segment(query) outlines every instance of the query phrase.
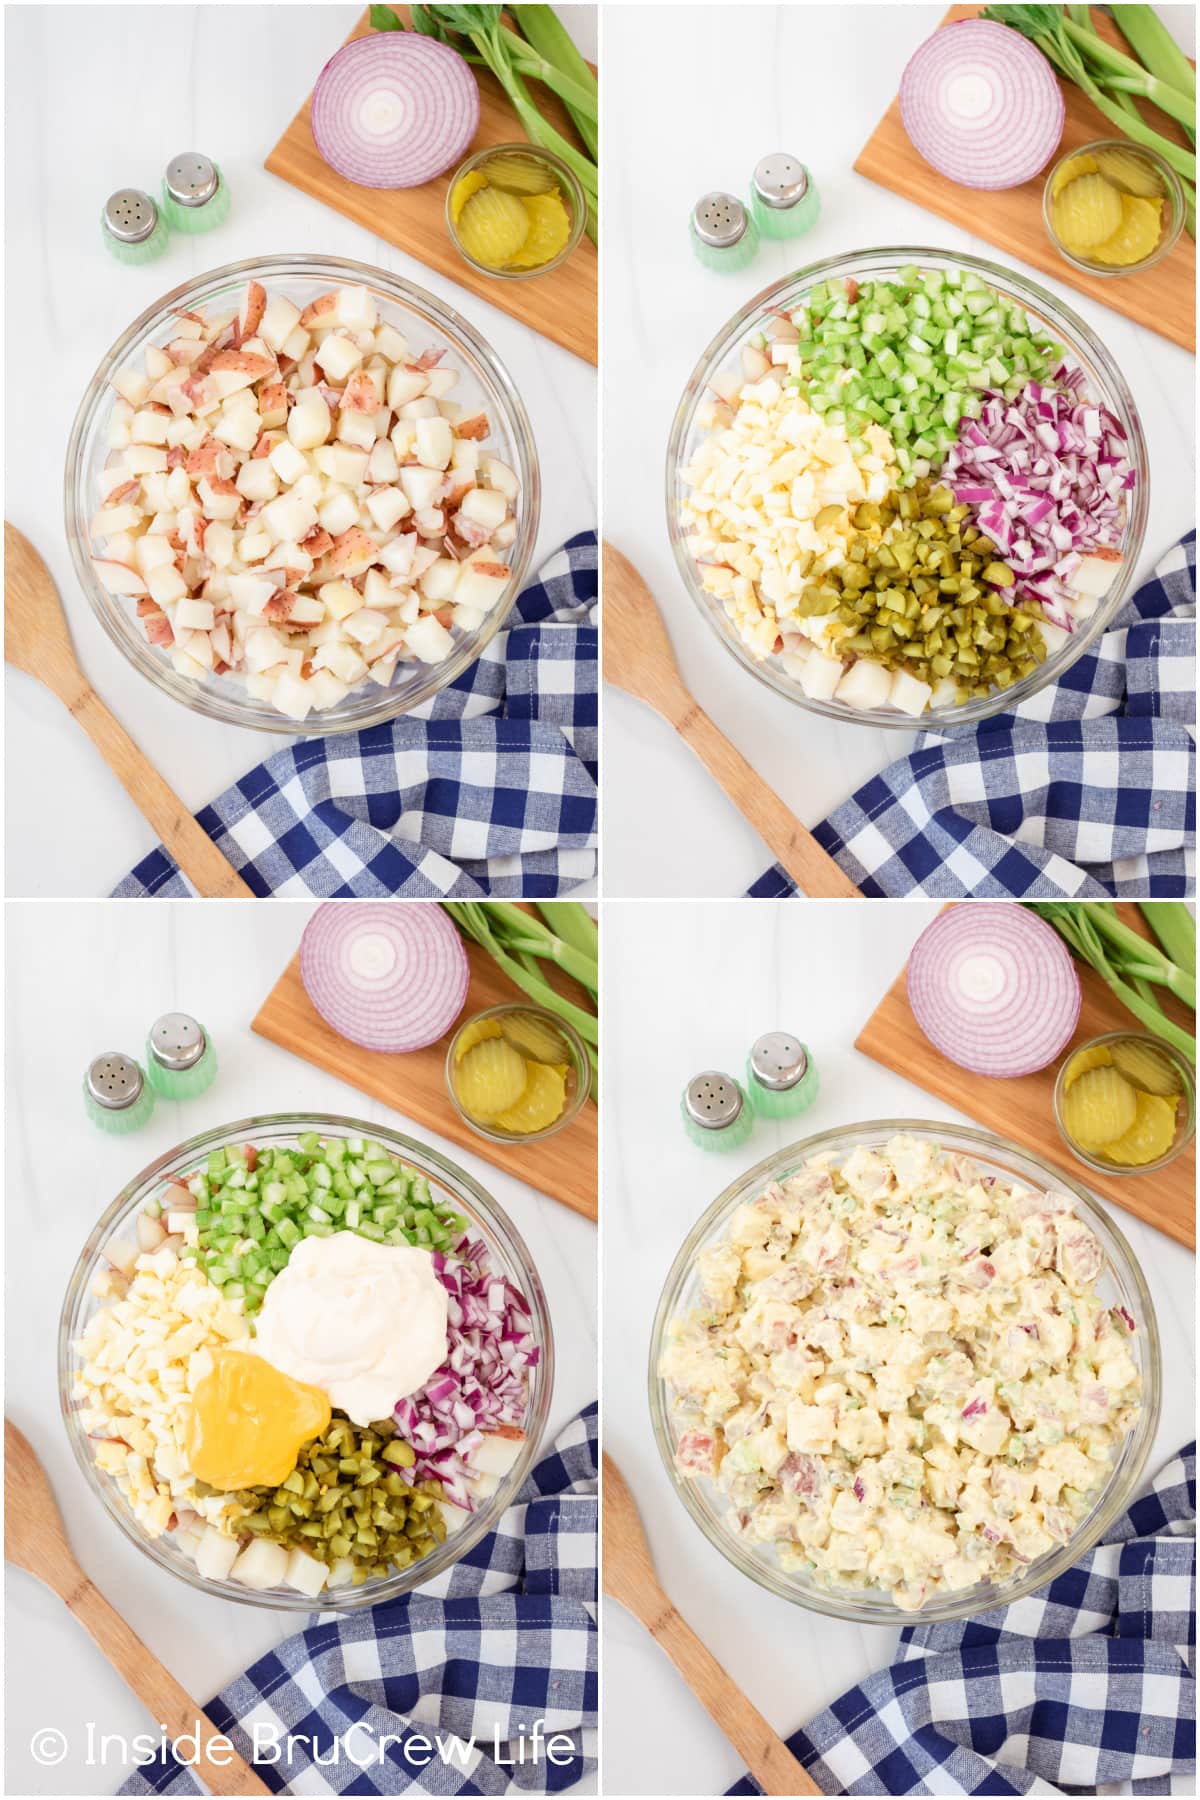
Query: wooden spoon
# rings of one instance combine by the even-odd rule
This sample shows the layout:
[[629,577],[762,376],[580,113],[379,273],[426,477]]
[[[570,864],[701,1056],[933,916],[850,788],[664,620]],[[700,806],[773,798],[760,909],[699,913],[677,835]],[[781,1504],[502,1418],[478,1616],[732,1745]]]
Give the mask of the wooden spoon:
[[602,1516],[603,1520],[603,1583],[605,1592],[631,1612],[657,1640],[768,1795],[779,1796],[821,1795],[822,1790],[678,1613],[658,1582],[648,1542],[629,1486],[608,1453],[603,1456]]
[[603,545],[603,605],[604,679],[644,702],[668,721],[699,758],[807,897],[858,897],[859,891],[760,775],[720,731],[683,685],[660,610],[638,572],[620,552],[607,542]]
[[[44,1469],[25,1436],[5,1418],[5,1559],[45,1584],[79,1618],[111,1664],[173,1741],[187,1734],[199,1738],[200,1752],[192,1768],[215,1796],[268,1795],[273,1792],[235,1750],[84,1574],[70,1550],[60,1513]],[[219,1739],[211,1761],[210,1744]]]
[[202,896],[253,898],[252,892],[96,694],[80,668],[73,649],[66,618],[51,575],[42,558],[22,533],[5,521],[5,660],[54,692],[88,735],[191,883]]

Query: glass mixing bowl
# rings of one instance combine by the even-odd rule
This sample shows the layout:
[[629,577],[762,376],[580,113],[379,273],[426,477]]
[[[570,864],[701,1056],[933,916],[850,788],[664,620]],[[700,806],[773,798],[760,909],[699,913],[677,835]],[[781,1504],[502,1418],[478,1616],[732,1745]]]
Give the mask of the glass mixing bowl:
[[[669,536],[683,583],[710,629],[739,664],[764,685],[803,708],[827,718],[886,729],[939,731],[973,724],[1014,707],[1062,675],[1105,631],[1129,591],[1140,555],[1148,514],[1150,464],[1139,415],[1130,389],[1105,347],[1077,314],[1034,282],[986,260],[929,248],[903,247],[866,250],[812,264],[757,294],[711,341],[691,374],[672,423],[666,458],[666,505]],[[840,279],[887,280],[909,263],[925,271],[959,269],[975,273],[1050,329],[1087,375],[1091,392],[1118,418],[1126,434],[1137,483],[1130,498],[1118,578],[1092,614],[1046,662],[1007,689],[958,705],[929,709],[917,718],[886,708],[858,709],[837,701],[812,700],[783,669],[756,659],[730,624],[720,601],[704,590],[680,523],[687,486],[682,477],[705,433],[695,419],[711,380],[760,328],[766,313],[795,307],[814,284]]]
[[[323,736],[375,726],[425,703],[470,668],[500,628],[525,578],[535,548],[540,512],[540,473],[530,422],[512,380],[494,352],[462,316],[420,288],[382,270],[344,259],[298,255],[283,255],[229,264],[200,276],[169,293],[140,316],[106,354],[91,381],[76,414],[67,451],[64,492],[66,528],[77,577],[100,624],[129,661],[156,686],[192,710],[224,722],[287,736]],[[517,539],[508,555],[512,573],[509,586],[475,632],[455,632],[455,647],[442,663],[400,662],[387,689],[368,681],[327,710],[296,721],[248,695],[237,678],[209,675],[201,683],[177,674],[166,653],[147,642],[131,599],[110,594],[94,575],[89,524],[98,506],[97,482],[108,455],[108,421],[116,396],[108,381],[114,371],[132,362],[138,368],[147,345],[168,342],[174,314],[204,306],[236,305],[250,279],[261,281],[269,297],[281,292],[302,307],[321,294],[347,286],[368,286],[383,317],[409,337],[415,350],[443,349],[461,377],[452,397],[469,412],[485,411],[492,429],[486,446],[515,470],[520,483]]]
[[[60,1403],[70,1443],[85,1480],[121,1531],[154,1563],[204,1593],[254,1606],[297,1612],[357,1610],[396,1597],[433,1579],[469,1552],[493,1528],[522,1485],[536,1457],[547,1422],[554,1377],[553,1335],[545,1293],[525,1242],[497,1203],[469,1174],[427,1146],[380,1125],[344,1116],[310,1113],[255,1116],[202,1133],[162,1155],[135,1176],[107,1208],[90,1233],[70,1278],[59,1322],[58,1379]],[[201,1168],[210,1152],[232,1143],[287,1147],[309,1130],[328,1136],[368,1138],[381,1144],[429,1179],[434,1191],[477,1224],[498,1264],[528,1301],[541,1357],[529,1374],[529,1396],[522,1453],[508,1475],[463,1528],[414,1565],[368,1582],[326,1591],[315,1600],[293,1589],[253,1590],[233,1580],[206,1579],[170,1536],[150,1537],[113,1479],[97,1467],[78,1417],[73,1391],[81,1360],[75,1346],[92,1312],[101,1304],[91,1293],[92,1280],[100,1266],[105,1245],[118,1237],[129,1237],[136,1217],[165,1182]]]
[[[673,1487],[706,1537],[743,1574],[785,1600],[830,1616],[876,1625],[924,1624],[971,1616],[1009,1603],[1047,1584],[1077,1561],[1125,1510],[1137,1487],[1157,1427],[1161,1390],[1159,1335],[1149,1289],[1127,1241],[1105,1211],[1074,1178],[990,1132],[920,1120],[881,1120],[827,1130],[772,1154],[731,1183],[700,1217],[678,1252],[662,1290],[651,1333],[649,1401],[656,1442]],[[983,1583],[931,1601],[918,1612],[901,1610],[885,1591],[839,1591],[781,1570],[767,1546],[750,1544],[732,1535],[725,1523],[729,1508],[710,1482],[683,1478],[675,1468],[676,1435],[670,1412],[670,1387],[657,1373],[668,1320],[698,1301],[697,1254],[721,1237],[734,1211],[773,1182],[787,1179],[813,1157],[825,1153],[840,1161],[858,1144],[878,1148],[900,1132],[936,1142],[945,1149],[967,1155],[986,1168],[1034,1187],[1068,1193],[1079,1217],[1098,1236],[1107,1260],[1097,1288],[1108,1305],[1123,1305],[1136,1321],[1129,1345],[1141,1376],[1143,1404],[1137,1423],[1122,1444],[1105,1485],[1072,1540],[1033,1562],[1019,1578],[1002,1584]]]

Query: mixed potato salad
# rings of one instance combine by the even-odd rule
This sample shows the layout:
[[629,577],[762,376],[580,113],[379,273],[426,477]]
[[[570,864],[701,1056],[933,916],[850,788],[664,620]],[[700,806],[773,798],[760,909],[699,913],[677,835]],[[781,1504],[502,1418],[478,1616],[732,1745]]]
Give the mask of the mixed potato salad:
[[387,1576],[428,1556],[495,1492],[522,1452],[531,1372],[540,1361],[529,1305],[467,1221],[434,1195],[426,1178],[371,1141],[306,1134],[290,1149],[227,1145],[187,1178],[170,1182],[138,1218],[136,1240],[108,1242],[92,1288],[98,1303],[78,1341],[73,1403],[100,1470],[115,1482],[138,1524],[153,1539],[170,1533],[203,1577],[262,1590],[286,1586],[309,1596]]
[[859,1145],[840,1161],[821,1155],[734,1212],[726,1233],[698,1257],[699,1303],[670,1321],[659,1373],[670,1386],[677,1467],[686,1478],[715,1483],[734,1535],[775,1551],[780,1567],[840,1590],[884,1589],[906,1611],[979,1583],[1003,1584],[1072,1536],[1089,1513],[1139,1412],[1140,1379],[1130,1346],[1135,1320],[1096,1292],[1105,1263],[1102,1247],[1063,1194],[1033,1190],[914,1135],[897,1135],[881,1148]]
[[968,271],[921,271],[913,267],[870,283],[842,280],[819,284],[795,307],[767,315],[731,365],[716,374],[694,417],[700,434],[683,475],[681,529],[700,579],[753,659],[776,667],[813,700],[914,716],[1002,691],[1034,673],[1091,614],[1116,579],[1134,470],[1121,421],[1089,394],[1088,378],[1021,308]]
[[170,342],[146,348],[143,367],[118,370],[97,511],[91,521],[95,572],[110,593],[134,600],[147,638],[187,678],[236,677],[250,697],[297,721],[335,706],[366,682],[388,687],[399,663],[437,664],[503,599],[512,577],[507,555],[517,540],[518,476],[487,447],[491,422],[452,400],[460,376],[439,350],[417,350],[380,312],[368,287],[347,285],[301,306],[252,279],[239,308],[178,313]]

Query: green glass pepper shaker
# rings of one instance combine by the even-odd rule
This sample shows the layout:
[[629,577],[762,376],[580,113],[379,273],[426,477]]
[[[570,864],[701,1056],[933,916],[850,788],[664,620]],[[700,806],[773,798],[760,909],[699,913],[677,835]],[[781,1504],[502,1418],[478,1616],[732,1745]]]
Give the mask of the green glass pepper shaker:
[[216,1053],[202,1025],[192,1017],[182,1012],[171,1012],[161,1016],[152,1026],[146,1041],[148,1081],[161,1096],[175,1100],[196,1098],[211,1086],[217,1072]]
[[723,1151],[736,1149],[746,1142],[752,1130],[754,1121],[745,1093],[738,1082],[723,1072],[708,1069],[693,1077],[684,1090],[681,1102],[681,1111],[685,1133],[701,1149]]
[[820,208],[819,197],[809,170],[799,159],[786,152],[773,152],[762,158],[755,167],[751,181],[750,208],[753,219],[762,236],[773,239],[792,239],[803,235],[816,223]]
[[694,206],[689,223],[690,236],[694,253],[703,266],[719,271],[737,271],[748,267],[757,253],[759,236],[755,222],[740,199],[728,193],[712,192],[701,197]]
[[143,1070],[135,1060],[118,1051],[109,1051],[97,1056],[87,1069],[83,1084],[85,1110],[94,1124],[107,1133],[116,1135],[129,1133],[141,1127],[154,1111],[155,1095],[145,1079]]
[[163,210],[171,227],[188,235],[204,233],[223,223],[229,217],[230,197],[227,184],[218,166],[202,153],[190,151],[174,157],[168,165],[163,178],[162,191]]
[[793,1033],[773,1031],[762,1035],[750,1049],[746,1067],[746,1083],[750,1104],[755,1113],[765,1118],[784,1119],[794,1117],[806,1111],[816,1098],[819,1090],[818,1073],[806,1047]]
[[105,246],[115,259],[127,265],[144,265],[156,260],[167,247],[170,233],[154,200],[141,190],[124,188],[112,193],[102,211],[101,224]]

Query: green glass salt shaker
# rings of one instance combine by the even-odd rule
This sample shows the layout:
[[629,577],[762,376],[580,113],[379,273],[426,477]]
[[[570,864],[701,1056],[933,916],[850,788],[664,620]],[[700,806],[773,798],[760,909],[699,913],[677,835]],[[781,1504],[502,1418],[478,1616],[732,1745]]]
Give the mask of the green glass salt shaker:
[[746,1066],[746,1086],[751,1108],[761,1117],[775,1119],[787,1119],[805,1112],[816,1098],[819,1090],[818,1073],[806,1047],[793,1033],[774,1031],[762,1035],[750,1049]]
[[754,1120],[744,1092],[739,1083],[726,1073],[708,1069],[695,1076],[686,1086],[681,1101],[681,1112],[685,1133],[694,1144],[707,1151],[723,1151],[735,1149],[745,1143],[752,1131]]
[[150,1084],[164,1098],[183,1100],[197,1097],[211,1086],[217,1072],[216,1053],[202,1025],[192,1017],[181,1012],[171,1012],[161,1016],[152,1026],[146,1041],[147,1073]]
[[703,266],[718,271],[737,271],[748,267],[757,253],[759,238],[757,226],[741,200],[732,194],[713,192],[701,197],[694,206],[689,223],[689,232],[694,253]]
[[762,158],[755,167],[751,181],[750,212],[762,237],[774,239],[792,239],[803,235],[816,223],[820,208],[819,197],[809,170],[799,159],[786,152],[773,152]]
[[144,265],[156,260],[167,247],[170,234],[155,201],[141,190],[124,188],[113,193],[106,202],[101,217],[102,233],[106,247],[115,259],[127,265]]
[[144,1125],[154,1111],[155,1095],[145,1079],[143,1070],[135,1060],[118,1051],[109,1051],[97,1056],[87,1069],[83,1084],[85,1110],[94,1124],[107,1133],[116,1135],[129,1133]]
[[188,235],[204,233],[223,223],[229,217],[230,197],[227,184],[218,166],[202,153],[190,151],[174,157],[168,165],[163,178],[162,191],[163,210],[171,227]]

